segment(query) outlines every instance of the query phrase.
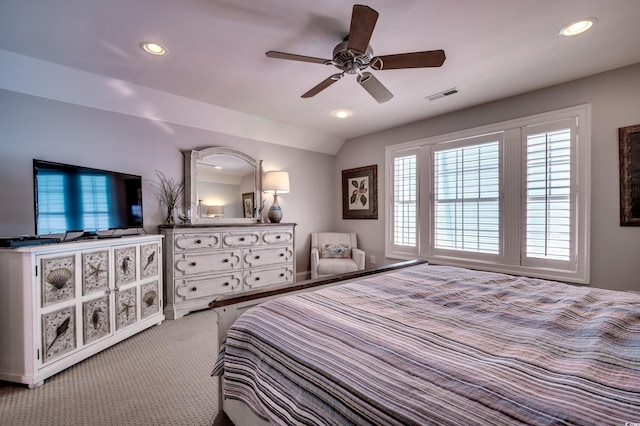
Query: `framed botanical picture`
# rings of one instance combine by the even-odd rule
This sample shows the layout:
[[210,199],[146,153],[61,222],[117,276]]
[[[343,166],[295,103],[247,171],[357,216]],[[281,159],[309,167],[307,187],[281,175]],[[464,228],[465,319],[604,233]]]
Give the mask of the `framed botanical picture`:
[[640,124],[626,127],[619,128],[619,152],[620,184],[620,226],[640,226]]
[[248,193],[242,193],[243,217],[246,218],[250,218],[254,217],[255,206],[254,199],[255,193],[252,192]]
[[342,171],[342,189],[343,219],[378,219],[377,181],[377,165],[371,165]]

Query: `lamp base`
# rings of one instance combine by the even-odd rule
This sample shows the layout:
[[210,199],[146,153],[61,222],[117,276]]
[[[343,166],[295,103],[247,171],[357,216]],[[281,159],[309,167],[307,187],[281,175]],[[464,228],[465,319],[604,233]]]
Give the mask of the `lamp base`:
[[282,217],[282,210],[278,203],[277,196],[277,194],[274,194],[274,200],[268,212],[268,218],[271,223],[278,223],[281,221]]

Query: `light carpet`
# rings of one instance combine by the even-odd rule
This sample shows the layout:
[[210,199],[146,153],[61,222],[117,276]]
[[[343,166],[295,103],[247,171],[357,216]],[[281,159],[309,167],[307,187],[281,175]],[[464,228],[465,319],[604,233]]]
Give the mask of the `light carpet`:
[[209,376],[218,353],[214,311],[199,311],[177,320],[166,321],[129,338],[47,379],[42,386],[32,389],[23,386],[0,381],[0,425],[212,425],[217,411],[217,378]]

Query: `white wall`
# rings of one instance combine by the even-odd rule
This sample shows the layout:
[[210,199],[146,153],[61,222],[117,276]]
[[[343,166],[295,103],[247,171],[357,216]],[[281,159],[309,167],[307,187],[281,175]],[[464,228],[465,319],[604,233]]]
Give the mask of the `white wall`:
[[[296,258],[298,271],[309,271],[310,232],[331,229],[333,221],[331,214],[333,200],[332,189],[334,156],[232,136],[201,129],[173,124],[60,102],[0,89],[0,236],[29,235],[34,234],[33,189],[32,162],[33,158],[135,174],[143,176],[143,207],[145,230],[154,234],[165,218],[151,183],[156,179],[155,170],[160,170],[168,177],[181,179],[183,172],[183,157],[180,151],[211,146],[228,146],[263,160],[264,170],[286,170],[290,173],[291,193],[279,196],[279,201],[284,213],[283,222],[296,223]],[[272,199],[270,195],[264,205],[267,210]]]
[[[389,201],[384,198],[384,152],[386,146],[443,134],[585,103],[592,103],[592,180],[591,231],[591,285],[604,288],[640,291],[640,227],[619,227],[618,128],[633,125],[640,124],[640,64],[631,66],[445,115],[351,140],[344,145],[336,157],[334,177],[335,205],[334,216],[341,218],[341,170],[374,164],[378,165],[379,220],[337,220],[336,229],[358,231],[360,245],[370,254],[376,255],[379,263],[392,261],[384,258],[384,205]],[[474,88],[459,87],[461,94]],[[447,102],[446,97],[436,102]],[[430,106],[425,99],[425,110]]]

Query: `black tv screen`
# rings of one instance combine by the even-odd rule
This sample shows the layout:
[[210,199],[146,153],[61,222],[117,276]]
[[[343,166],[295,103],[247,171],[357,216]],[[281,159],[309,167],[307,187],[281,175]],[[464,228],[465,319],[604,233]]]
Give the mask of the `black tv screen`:
[[133,228],[141,228],[143,224],[142,203],[142,184],[140,176],[33,159],[35,207],[35,226],[37,235],[65,233],[75,231],[90,233],[103,230]]

